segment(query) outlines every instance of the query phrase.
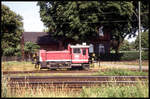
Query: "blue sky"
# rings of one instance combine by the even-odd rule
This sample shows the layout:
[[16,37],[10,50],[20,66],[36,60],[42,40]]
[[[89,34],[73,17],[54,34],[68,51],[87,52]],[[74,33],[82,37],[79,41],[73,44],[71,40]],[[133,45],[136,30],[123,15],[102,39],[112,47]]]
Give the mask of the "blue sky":
[[[29,2],[30,1],[26,2],[28,1],[18,1],[20,2],[16,1],[11,1],[13,2],[7,1],[2,1],[2,4],[4,4],[8,6],[11,10],[20,15],[23,17],[24,31],[27,32],[41,32],[47,27],[44,27],[43,23],[40,18],[39,10],[39,6],[35,5],[37,4],[37,1],[33,1]],[[133,38],[127,40],[130,41],[128,42],[134,41],[136,37]],[[127,39],[127,38],[128,37],[124,38]]]
[[27,1],[29,2],[22,1],[24,2],[20,1],[19,2],[15,1],[11,2],[9,1],[4,1],[1,3],[9,7],[10,9],[11,10],[20,15],[23,17],[23,23],[24,31],[29,32],[42,32],[45,28],[40,18],[39,10],[39,6],[35,5],[38,3],[34,1],[35,2],[31,2]]

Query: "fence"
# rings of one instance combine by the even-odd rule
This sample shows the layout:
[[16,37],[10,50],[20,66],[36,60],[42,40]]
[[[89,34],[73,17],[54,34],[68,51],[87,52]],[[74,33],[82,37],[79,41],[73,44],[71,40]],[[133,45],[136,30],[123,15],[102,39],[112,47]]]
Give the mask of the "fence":
[[[2,60],[3,62],[6,61],[22,61],[22,57],[14,56],[2,56]],[[32,61],[32,59],[28,57],[24,57],[24,61]]]

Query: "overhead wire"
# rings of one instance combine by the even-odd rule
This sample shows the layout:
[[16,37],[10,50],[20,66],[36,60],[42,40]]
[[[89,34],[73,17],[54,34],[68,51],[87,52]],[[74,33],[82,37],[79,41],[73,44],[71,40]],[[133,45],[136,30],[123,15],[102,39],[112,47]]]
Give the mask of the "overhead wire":
[[[118,21],[105,21],[93,22],[78,22],[81,23],[92,23],[90,24],[94,23],[92,24],[97,23],[97,24],[100,23],[109,23],[107,22],[112,23],[125,23],[126,21],[126,23],[130,21],[116,20]],[[55,24],[65,24],[66,23],[67,24],[72,22],[55,22]],[[139,22],[137,21],[131,21],[134,22]]]
[[[107,20],[107,21],[100,21],[100,22],[82,22],[80,21],[80,23],[102,23],[103,22],[105,23],[105,22],[111,22],[112,23],[130,22],[125,20]],[[56,18],[56,17],[59,17],[59,18],[65,18],[67,16],[51,15],[52,17]],[[79,15],[82,15],[83,14],[83,15],[92,15],[92,14],[99,14],[99,13],[91,13],[91,14],[88,14],[88,13],[83,13]],[[71,20],[70,22],[55,22],[55,24],[68,23],[72,22]],[[111,11],[110,13],[105,13],[105,14],[114,14]],[[138,21],[131,21],[131,22],[138,22]],[[103,13],[104,14],[104,13]],[[81,20],[81,19],[80,19]]]

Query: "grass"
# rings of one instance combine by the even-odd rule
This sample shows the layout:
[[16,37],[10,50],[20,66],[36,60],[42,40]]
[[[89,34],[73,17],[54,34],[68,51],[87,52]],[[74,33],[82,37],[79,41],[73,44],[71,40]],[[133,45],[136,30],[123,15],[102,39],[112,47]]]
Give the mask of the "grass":
[[71,76],[69,75],[78,76],[88,76],[96,74],[94,73],[18,73],[16,74],[10,74],[12,75],[8,74],[6,74],[4,75],[11,76],[68,76],[66,75]]
[[69,98],[70,97],[82,98],[93,97],[106,97],[111,98],[113,97],[120,98],[124,97],[123,98],[129,97],[130,98],[145,98],[149,97],[149,86],[148,82],[144,83],[141,83],[139,80],[139,83],[133,86],[134,85],[129,85],[123,86],[115,84],[108,84],[99,86],[95,86],[87,88],[88,87],[83,87],[81,91],[77,92],[74,92],[73,89],[68,90],[68,91],[64,88],[60,89],[56,88],[52,89],[49,89],[45,87],[40,86],[36,87],[38,88],[32,89],[28,86],[22,88],[18,86],[16,90],[11,90],[10,86],[7,86],[8,81],[3,77],[2,82],[2,91],[1,93],[2,97],[6,98],[7,97],[14,97],[12,98],[21,97],[54,97],[52,98],[58,97],[56,98],[61,97],[59,98],[65,97]]
[[125,69],[106,69],[108,70],[102,71],[100,70],[93,75],[101,75],[105,76],[109,75],[114,76],[132,76],[130,75],[135,76],[148,76],[149,75],[148,72],[145,72],[133,71]]
[[[30,62],[23,62],[12,61],[8,62],[2,62],[2,71],[26,71],[39,70],[34,68],[34,64],[33,64]],[[100,62],[100,68],[97,63],[94,64],[98,65],[90,68],[92,69],[98,69],[109,68],[109,65],[133,65],[138,66],[138,61],[125,61],[121,62],[122,61],[118,62]],[[147,61],[142,61],[142,66],[148,66],[149,62]]]
[[[106,64],[110,64],[123,65],[130,65],[139,66],[139,60],[136,60],[132,61],[103,61],[102,60],[101,65]],[[149,66],[149,61],[147,60],[142,60],[142,66]]]
[[[39,86],[35,89],[31,89],[31,88],[27,86],[23,88],[22,88],[18,86],[18,89],[13,91],[12,92],[10,86],[7,86],[8,81],[2,74],[2,86],[1,93],[2,97],[68,97],[77,97],[81,98],[92,97],[110,97],[108,98],[115,97],[130,97],[134,98],[149,97],[149,88],[148,83],[146,83],[142,84],[139,80],[139,83],[135,86],[123,86],[112,84],[114,85],[106,85],[98,86],[94,86],[90,88],[83,87],[81,91],[76,93],[72,89],[68,91],[64,91],[67,90],[64,88],[60,90],[54,87],[55,91],[52,89],[48,89],[44,87]],[[101,71],[102,68],[103,69],[106,67],[100,66],[102,67],[95,67],[101,70],[97,72],[89,74],[85,73],[86,74],[79,73],[73,74],[75,75],[118,75],[122,76],[133,75],[144,75],[148,76],[148,72],[128,71],[130,70],[122,69],[112,69],[106,68],[106,70],[105,71]],[[17,62],[13,61],[15,62],[2,62],[2,71],[29,71],[36,70],[31,62]],[[6,75],[9,76],[47,76],[52,75],[50,76],[61,75],[65,75],[64,73],[57,73],[53,74],[45,73],[33,73],[35,74],[29,73],[31,74],[16,74]],[[73,75],[69,73],[68,73],[66,75]]]
[[143,84],[139,82],[137,85],[133,86],[129,85],[131,86],[123,86],[114,84],[110,85],[103,85],[99,87],[100,86],[96,86],[91,88],[83,88],[83,90],[80,95],[83,97],[100,97],[111,98],[115,97],[113,98],[135,98],[148,97],[149,90],[148,88],[148,84],[144,83],[146,84]]
[[10,61],[8,62],[2,62],[2,71],[29,71],[36,70],[34,67],[34,66],[35,65],[30,62],[20,62],[14,61]]

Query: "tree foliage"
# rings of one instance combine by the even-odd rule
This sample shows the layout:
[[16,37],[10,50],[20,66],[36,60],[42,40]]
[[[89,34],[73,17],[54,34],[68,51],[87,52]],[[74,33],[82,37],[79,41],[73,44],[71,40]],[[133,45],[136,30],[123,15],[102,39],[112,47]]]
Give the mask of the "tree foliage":
[[1,37],[2,51],[4,55],[14,55],[15,53],[16,48],[18,45],[19,43],[20,45],[21,36],[23,31],[23,27],[22,18],[20,15],[18,15],[14,12],[10,10],[10,8],[2,4],[1,11]]
[[126,40],[125,39],[121,45],[119,50],[122,51],[127,51],[131,50],[132,47],[131,47],[129,42]]
[[[23,49],[26,56],[30,56],[34,53],[38,51],[40,48],[40,46],[35,43],[31,42],[25,42],[24,47],[24,49]],[[19,44],[15,50],[15,56],[21,56],[22,52],[21,54],[21,46]],[[10,54],[9,53],[9,55],[10,55]]]
[[[125,24],[120,25],[124,27],[121,27],[119,25],[115,27],[119,27],[118,28],[120,27],[120,30],[119,28],[116,32],[112,32],[115,34],[113,35],[112,36],[111,44],[112,48],[116,50],[116,53],[118,53],[120,46],[123,42],[125,37],[128,36],[128,38],[131,38],[136,36],[136,33],[138,29],[138,12],[139,8],[138,3],[137,1],[133,1],[129,2],[131,3],[133,7],[132,8],[132,15],[129,17],[130,16],[125,16],[129,18],[128,23],[125,25],[129,24],[127,25],[129,26],[125,27],[124,26]],[[146,1],[141,1],[141,15],[140,13],[141,19],[141,26],[144,31],[147,31],[149,28],[148,21],[149,7],[149,3]],[[124,30],[121,29],[126,29]],[[128,12],[127,10],[126,12]]]
[[39,50],[38,49],[40,48],[40,46],[32,42],[26,42],[24,48],[25,54],[30,54],[35,52]]
[[[141,35],[141,47],[144,48],[149,48],[149,35],[147,30],[146,32],[142,32]],[[138,38],[136,38],[134,46],[136,50],[137,49],[138,51],[139,47],[139,36],[136,37]]]
[[126,36],[130,34],[131,35],[135,34],[135,33],[137,29],[137,18],[135,19],[137,12],[137,7],[135,2],[133,1],[128,1],[130,2],[124,1],[74,1],[46,1],[48,2],[43,1],[39,1],[37,5],[41,6],[40,7],[40,15],[41,19],[44,23],[44,25],[49,28],[48,29],[49,33],[55,38],[64,41],[65,43],[69,43],[66,41],[73,41],[77,43],[84,42],[90,42],[95,39],[99,37],[98,32],[97,34],[98,29],[100,26],[104,26],[104,30],[109,28],[111,31],[111,41],[112,39],[111,45],[114,49],[118,50],[120,45],[123,41]]

